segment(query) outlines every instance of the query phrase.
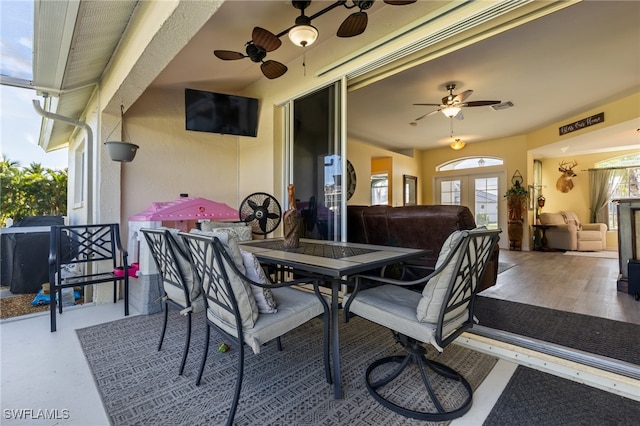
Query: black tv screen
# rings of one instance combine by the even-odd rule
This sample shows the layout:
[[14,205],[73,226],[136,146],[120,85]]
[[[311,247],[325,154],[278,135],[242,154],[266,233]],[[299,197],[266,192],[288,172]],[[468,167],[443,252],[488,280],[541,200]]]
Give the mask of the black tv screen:
[[257,133],[258,105],[258,99],[232,95],[189,89],[185,89],[186,130],[255,137]]

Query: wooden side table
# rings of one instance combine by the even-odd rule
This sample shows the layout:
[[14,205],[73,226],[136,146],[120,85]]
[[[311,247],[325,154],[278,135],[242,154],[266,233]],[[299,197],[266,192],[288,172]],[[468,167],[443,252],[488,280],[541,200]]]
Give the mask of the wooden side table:
[[[534,224],[532,226],[536,232],[535,231],[534,238],[535,238],[534,245],[534,250],[539,251],[548,251],[552,250],[548,247],[548,241],[546,235],[546,231],[556,227],[556,225],[544,225]],[[541,239],[538,239],[538,230],[541,234]]]

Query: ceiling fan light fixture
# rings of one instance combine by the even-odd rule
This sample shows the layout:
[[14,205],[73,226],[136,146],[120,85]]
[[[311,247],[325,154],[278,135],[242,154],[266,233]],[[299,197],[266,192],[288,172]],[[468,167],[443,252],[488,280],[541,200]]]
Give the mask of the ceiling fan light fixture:
[[311,23],[309,17],[302,15],[296,18],[295,26],[288,31],[288,36],[292,43],[300,47],[307,47],[314,43],[319,34],[318,30]]
[[466,145],[465,142],[464,142],[459,139],[456,139],[450,143],[450,147],[455,150],[459,150],[463,148]]
[[446,117],[451,118],[455,117],[461,111],[461,107],[452,106],[448,106],[446,107],[441,109],[441,111]]

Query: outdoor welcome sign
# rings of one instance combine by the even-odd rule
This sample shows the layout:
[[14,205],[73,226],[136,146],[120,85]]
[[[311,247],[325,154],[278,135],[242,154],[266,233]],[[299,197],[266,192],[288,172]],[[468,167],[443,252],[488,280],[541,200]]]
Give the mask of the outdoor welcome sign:
[[559,135],[561,136],[581,129],[587,127],[600,123],[604,122],[604,112],[602,112],[591,116],[563,126],[559,127]]

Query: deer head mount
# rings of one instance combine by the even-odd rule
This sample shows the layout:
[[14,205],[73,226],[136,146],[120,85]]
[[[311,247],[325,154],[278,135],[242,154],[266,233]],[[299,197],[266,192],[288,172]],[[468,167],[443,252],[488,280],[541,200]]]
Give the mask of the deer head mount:
[[570,163],[562,161],[558,170],[563,174],[557,179],[556,185],[556,189],[561,192],[566,193],[570,191],[574,186],[572,178],[577,176],[572,169],[578,164],[575,160]]

